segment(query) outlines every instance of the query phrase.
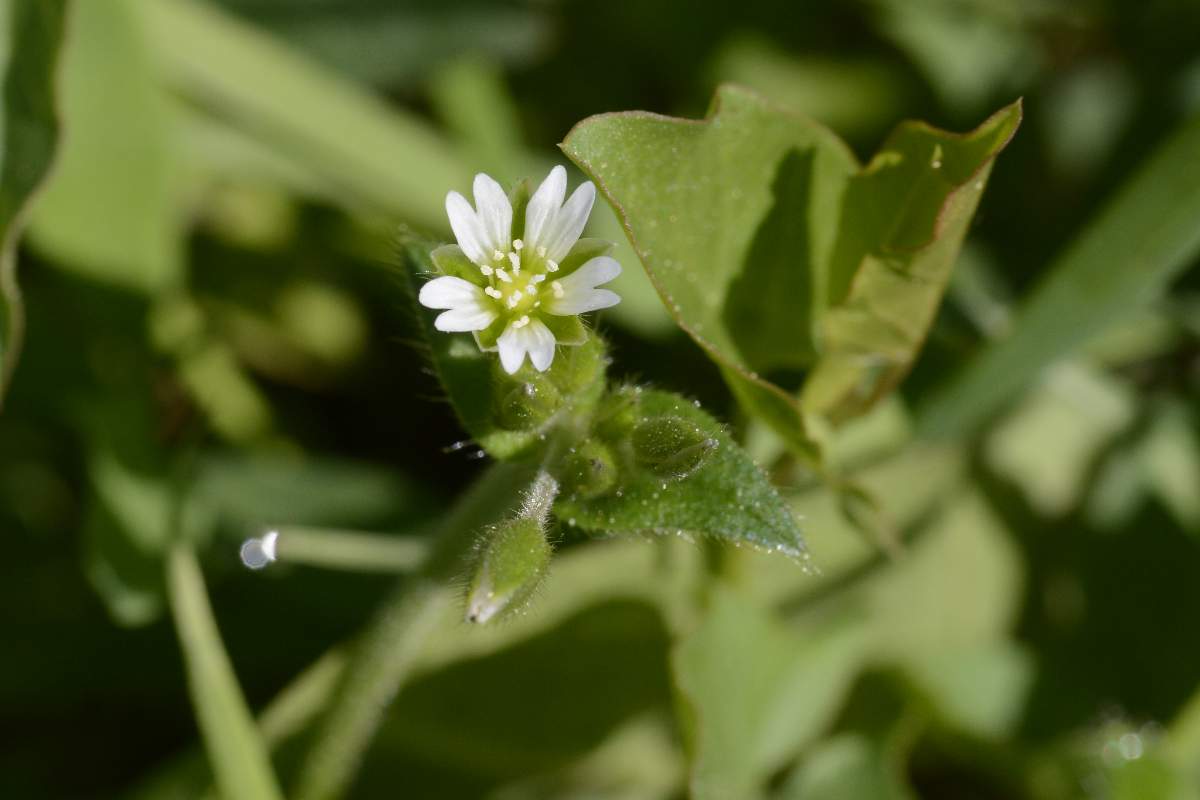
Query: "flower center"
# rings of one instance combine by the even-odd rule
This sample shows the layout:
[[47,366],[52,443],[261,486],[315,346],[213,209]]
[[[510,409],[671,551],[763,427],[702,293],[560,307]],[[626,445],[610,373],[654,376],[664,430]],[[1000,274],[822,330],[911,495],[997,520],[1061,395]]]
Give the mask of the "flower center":
[[514,319],[513,325],[520,327],[528,323],[528,314],[540,308],[547,292],[554,296],[561,294],[561,288],[556,280],[546,283],[548,274],[559,270],[558,264],[547,258],[545,248],[538,247],[535,251],[525,247],[521,239],[516,239],[509,252],[493,251],[491,262],[480,267],[489,284],[483,291],[503,312]]

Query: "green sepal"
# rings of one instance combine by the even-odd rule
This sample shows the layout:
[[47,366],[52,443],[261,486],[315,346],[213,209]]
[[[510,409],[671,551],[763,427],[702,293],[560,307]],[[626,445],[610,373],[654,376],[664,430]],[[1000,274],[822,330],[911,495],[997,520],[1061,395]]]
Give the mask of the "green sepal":
[[498,364],[494,372],[499,402],[496,412],[497,422],[505,429],[517,431],[526,431],[534,429],[545,423],[562,406],[562,393],[547,374],[521,370],[522,379],[516,380],[504,374]]
[[571,449],[563,461],[560,470],[560,478],[565,492],[586,499],[593,499],[609,492],[615,488],[619,474],[615,458],[611,448],[598,439],[588,439]]
[[503,333],[507,321],[507,317],[501,316],[491,323],[488,327],[481,331],[477,331],[472,333],[474,339],[480,350],[488,352],[496,351],[498,347],[497,343],[499,336]]
[[588,330],[579,315],[562,316],[543,314],[538,317],[554,335],[556,341],[559,345],[572,346],[581,345],[587,340]]
[[580,238],[559,264],[559,270],[548,277],[555,279],[561,279],[573,273],[590,260],[596,257],[608,254],[613,249],[614,244],[606,240],[593,238]]
[[430,254],[432,260],[439,273],[446,276],[459,277],[481,287],[487,283],[478,266],[469,259],[458,244],[447,244],[436,248]]

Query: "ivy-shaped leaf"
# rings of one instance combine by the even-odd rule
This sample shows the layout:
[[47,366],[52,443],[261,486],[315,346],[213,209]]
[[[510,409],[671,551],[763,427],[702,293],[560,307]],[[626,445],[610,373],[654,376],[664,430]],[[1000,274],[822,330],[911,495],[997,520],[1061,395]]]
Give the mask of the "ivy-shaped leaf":
[[592,531],[681,535],[690,538],[708,537],[802,558],[807,554],[796,519],[762,472],[712,417],[684,398],[666,392],[629,388],[614,394],[599,411],[595,438],[589,441],[589,447],[602,440],[611,453],[616,479],[594,492],[571,490],[571,475],[564,477],[564,491],[554,509],[560,521]]
[[993,159],[1014,132],[1020,116],[1019,103],[1006,108],[970,135],[956,136],[916,124],[902,126],[868,167],[860,169],[846,146],[829,131],[740,87],[722,86],[705,120],[676,119],[643,112],[604,114],[584,120],[571,131],[561,147],[594,180],[617,211],[638,254],[676,322],[717,362],[738,399],[780,433],[798,452],[814,452],[793,387],[763,378],[764,373],[810,368],[815,376],[805,391],[803,410],[839,419],[863,411],[902,377],[925,336]]
[[7,39],[4,48],[9,60],[2,84],[3,98],[0,120],[0,402],[8,386],[15,365],[23,330],[23,314],[16,277],[16,249],[31,198],[38,191],[51,167],[59,136],[59,122],[54,106],[56,69],[62,47],[66,10],[66,0],[15,0],[0,11],[0,35]]
[[831,132],[806,118],[774,106],[746,89],[725,85],[718,90],[708,117],[700,122],[641,112],[606,114],[585,119],[571,131],[562,145],[564,152],[592,178],[616,210],[637,253],[673,318],[719,365],[736,394],[800,450],[811,448],[794,396],[759,375],[763,369],[802,366],[814,355],[814,323],[821,311],[821,284],[833,248],[840,195],[856,166],[853,155]]

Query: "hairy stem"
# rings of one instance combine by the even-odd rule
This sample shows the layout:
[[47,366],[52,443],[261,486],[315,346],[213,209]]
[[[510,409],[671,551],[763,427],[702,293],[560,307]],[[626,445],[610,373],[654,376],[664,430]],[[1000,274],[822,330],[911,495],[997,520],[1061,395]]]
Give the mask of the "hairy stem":
[[318,727],[293,795],[298,800],[333,800],[345,794],[380,723],[388,705],[411,674],[424,642],[454,597],[450,583],[457,574],[479,528],[505,515],[520,501],[521,489],[528,485],[533,470],[527,465],[497,464],[490,469],[445,519],[437,546],[419,575],[404,581],[390,597],[354,649],[331,706]]

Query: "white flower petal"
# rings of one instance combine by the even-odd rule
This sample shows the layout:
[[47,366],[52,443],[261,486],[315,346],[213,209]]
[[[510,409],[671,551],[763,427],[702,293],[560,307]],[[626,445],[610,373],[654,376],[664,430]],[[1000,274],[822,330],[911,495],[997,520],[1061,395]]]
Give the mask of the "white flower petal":
[[596,194],[595,186],[589,181],[579,186],[563,206],[557,212],[550,223],[541,230],[537,246],[544,246],[547,251],[546,258],[556,261],[561,261],[580,237],[594,203]]
[[480,331],[488,327],[495,320],[497,313],[493,310],[476,304],[475,306],[462,306],[444,312],[435,319],[434,325],[437,330],[444,332],[469,332]]
[[616,260],[607,256],[600,256],[590,260],[570,275],[557,281],[562,293],[560,298],[555,291],[548,295],[542,306],[550,313],[559,316],[580,314],[613,306],[620,302],[620,297],[614,292],[596,287],[613,279],[621,273],[621,267]]
[[525,350],[522,339],[517,335],[519,331],[510,325],[497,339],[497,348],[502,367],[507,374],[513,374],[520,368],[525,356]]
[[555,166],[533,195],[527,205],[524,236],[525,245],[535,248],[544,244],[541,240],[544,231],[552,222],[559,211],[565,197],[567,178],[565,169],[561,166]]
[[552,332],[540,320],[534,319],[521,331],[529,331],[526,335],[530,341],[527,347],[531,363],[540,372],[546,371],[552,363],[555,353],[556,340]]
[[553,334],[540,320],[531,319],[528,324],[520,327],[510,324],[497,340],[497,346],[502,366],[508,374],[513,374],[520,368],[527,352],[533,365],[539,371],[544,371],[549,368],[554,358],[556,341]]
[[488,175],[479,172],[474,179],[474,194],[477,210],[477,216],[483,227],[487,239],[484,243],[489,253],[495,250],[506,252],[510,249],[513,211],[510,202],[500,185]]
[[620,303],[621,299],[619,295],[612,291],[605,289],[588,289],[572,294],[567,294],[561,299],[556,299],[553,305],[547,308],[549,313],[561,316],[576,315],[611,307]]
[[469,304],[475,304],[480,302],[484,296],[482,290],[477,286],[462,278],[451,276],[442,276],[429,281],[421,287],[418,297],[419,302],[424,306],[435,309],[453,309]]
[[487,247],[489,237],[483,223],[468,202],[461,194],[451,191],[447,196],[445,205],[450,224],[458,243],[468,258],[477,264],[484,264],[491,253],[491,248]]

